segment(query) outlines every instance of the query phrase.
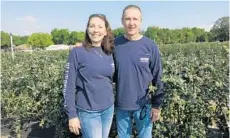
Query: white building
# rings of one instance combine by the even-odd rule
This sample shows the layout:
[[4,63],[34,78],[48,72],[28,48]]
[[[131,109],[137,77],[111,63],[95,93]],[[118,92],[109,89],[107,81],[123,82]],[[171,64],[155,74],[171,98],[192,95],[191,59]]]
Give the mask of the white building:
[[49,45],[51,46],[44,48],[47,50],[67,50],[71,49],[71,46],[65,45]]

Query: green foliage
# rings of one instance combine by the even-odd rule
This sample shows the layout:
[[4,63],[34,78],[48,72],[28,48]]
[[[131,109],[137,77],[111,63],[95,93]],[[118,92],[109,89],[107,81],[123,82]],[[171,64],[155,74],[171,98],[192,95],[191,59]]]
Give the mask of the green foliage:
[[71,32],[67,29],[55,29],[57,28],[53,29],[51,32],[51,36],[52,34],[53,39],[52,39],[55,44],[68,44],[73,45],[77,43],[78,42],[83,42],[85,37],[85,33],[84,32],[80,32],[74,31]]
[[21,36],[13,35],[13,44],[16,46],[20,45],[25,44],[28,42],[28,38],[30,37],[26,36]]
[[21,36],[17,36],[13,35],[13,44],[17,46],[22,44],[20,37]]
[[63,106],[63,99],[62,94],[63,82],[64,66],[66,62],[66,58],[68,54],[68,51],[50,52],[44,51],[39,52],[33,52],[33,54],[27,53],[15,53],[16,58],[12,60],[9,54],[2,53],[2,74],[1,79],[4,80],[1,85],[2,87],[1,107],[2,111],[1,114],[3,118],[12,118],[16,120],[20,120],[22,123],[15,124],[14,131],[18,133],[20,131],[17,129],[23,126],[17,126],[24,123],[32,121],[39,121],[41,127],[58,126],[60,122],[60,117],[66,118],[62,108]]
[[[223,116],[223,112],[222,107],[227,108],[228,102],[228,88],[229,84],[228,80],[229,76],[228,59],[228,50],[227,43],[217,43],[204,43],[196,44],[190,43],[192,44],[175,45],[175,44],[163,46],[160,47],[163,59],[163,80],[165,83],[165,89],[166,95],[162,111],[162,122],[157,124],[153,133],[155,137],[178,137],[182,138],[187,137],[207,137],[208,126],[218,127],[220,130],[224,130],[225,136],[227,135],[226,126],[227,120],[222,124]],[[161,136],[163,132],[165,135]]]
[[145,36],[146,36],[155,41],[156,41],[160,42],[156,39],[158,39],[157,35],[160,29],[159,27],[148,27],[146,33],[145,31]]
[[85,36],[84,32],[80,32],[72,31],[70,35],[69,42],[69,44],[73,45],[77,43],[78,42],[83,42],[85,37]]
[[34,33],[29,37],[28,42],[31,46],[40,48],[44,48],[48,46],[53,44],[52,40],[52,36],[50,34],[46,33]]
[[1,47],[4,46],[10,46],[10,35],[8,33],[1,31]]
[[20,37],[20,41],[21,43],[17,45],[26,44],[28,43],[28,40],[29,36],[22,36]]
[[202,29],[199,28],[195,27],[193,27],[195,28],[191,28],[191,30],[195,36],[195,42],[207,42],[208,40],[208,33],[204,31],[206,30]]
[[156,27],[148,27],[147,30],[144,35],[150,38],[156,42],[156,43],[161,45],[164,44],[182,43],[199,42],[203,42],[208,41],[208,36],[204,29],[196,28],[197,27],[191,28],[173,29],[168,29]]
[[54,44],[68,44],[69,42],[69,38],[70,34],[68,29],[56,29],[56,28],[52,30],[51,33],[51,34],[53,38],[52,41],[53,39]]
[[121,36],[119,35],[124,35],[124,30],[121,26],[120,28],[117,28],[112,31],[114,35],[114,37]]
[[[203,138],[207,136],[209,126],[216,127],[227,136],[226,125],[226,120],[222,117],[229,115],[228,100],[229,75],[228,60],[228,43],[191,43],[189,44],[178,44],[164,45],[160,46],[163,64],[163,74],[164,90],[166,93],[164,102],[162,107],[162,111],[160,121],[155,123],[153,130],[153,136],[159,138],[175,138],[196,137]],[[68,51],[39,51],[32,54],[26,53],[15,53],[15,60],[11,60],[11,54],[1,53],[2,58],[1,63],[1,85],[2,89],[1,94],[1,115],[2,119],[11,118],[15,119],[13,130],[20,138],[20,132],[23,127],[23,123],[33,121],[39,121],[41,127],[46,127],[55,126],[56,130],[56,137],[61,138],[71,137],[67,125],[67,117],[63,108],[63,97],[62,92],[63,86],[64,68],[68,55]],[[116,135],[116,131],[111,131],[111,136]]]
[[[23,44],[27,43],[28,37],[29,36],[21,36],[13,35],[12,40],[13,38],[13,44],[17,46]],[[10,44],[10,34],[3,31],[1,31],[1,46],[8,46],[9,48]]]
[[230,18],[228,17],[223,17],[219,19],[215,22],[215,23],[210,31],[211,33],[211,37],[212,41],[218,41],[216,40],[220,41],[218,40],[225,41],[229,41],[229,20]]

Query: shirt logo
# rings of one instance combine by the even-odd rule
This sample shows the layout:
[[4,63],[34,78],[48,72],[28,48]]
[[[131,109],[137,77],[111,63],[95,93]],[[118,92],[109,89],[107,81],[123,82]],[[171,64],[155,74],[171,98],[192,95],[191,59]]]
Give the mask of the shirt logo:
[[111,63],[112,71],[114,74],[115,70],[115,64],[113,63]]
[[140,62],[143,62],[148,63],[149,62],[149,58],[147,57],[141,57],[140,60]]
[[114,63],[111,63],[111,65],[114,69]]

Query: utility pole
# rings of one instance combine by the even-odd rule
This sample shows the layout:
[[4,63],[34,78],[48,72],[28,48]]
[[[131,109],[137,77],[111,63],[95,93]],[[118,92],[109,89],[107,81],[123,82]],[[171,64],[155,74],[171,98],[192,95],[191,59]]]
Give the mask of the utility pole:
[[32,54],[32,46],[30,44],[30,51],[31,49],[30,53]]
[[13,46],[13,42],[12,33],[10,33],[10,38],[11,46],[11,50],[13,61],[14,59],[14,55]]

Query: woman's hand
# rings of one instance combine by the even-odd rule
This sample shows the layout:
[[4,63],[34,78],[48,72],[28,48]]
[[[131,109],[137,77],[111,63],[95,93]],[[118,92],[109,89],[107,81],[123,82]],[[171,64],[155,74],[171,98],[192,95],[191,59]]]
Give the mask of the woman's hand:
[[69,120],[69,128],[71,132],[77,135],[81,134],[80,133],[81,126],[80,125],[80,121],[78,117],[70,119]]

